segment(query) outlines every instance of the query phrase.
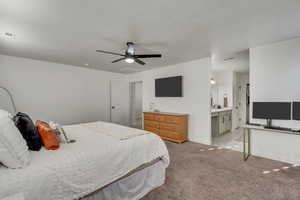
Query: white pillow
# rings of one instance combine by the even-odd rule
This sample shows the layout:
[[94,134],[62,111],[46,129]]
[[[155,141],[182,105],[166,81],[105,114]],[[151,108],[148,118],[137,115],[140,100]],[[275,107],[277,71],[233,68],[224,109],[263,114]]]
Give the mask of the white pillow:
[[9,168],[21,168],[29,164],[30,160],[30,154],[28,150],[28,145],[27,147],[26,143],[21,134],[10,117],[2,111],[0,113],[0,162],[4,165]]

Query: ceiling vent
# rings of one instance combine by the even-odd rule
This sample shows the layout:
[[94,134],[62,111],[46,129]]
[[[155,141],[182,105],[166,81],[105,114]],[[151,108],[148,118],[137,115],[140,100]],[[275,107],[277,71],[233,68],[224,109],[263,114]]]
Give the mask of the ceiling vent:
[[233,57],[228,58],[224,59],[224,61],[230,61],[236,59]]

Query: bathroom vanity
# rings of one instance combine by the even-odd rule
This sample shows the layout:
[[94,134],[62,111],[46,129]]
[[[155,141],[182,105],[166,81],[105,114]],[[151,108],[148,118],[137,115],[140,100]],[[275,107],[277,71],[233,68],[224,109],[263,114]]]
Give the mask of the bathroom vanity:
[[232,108],[223,108],[219,109],[212,109],[211,112],[211,127],[212,137],[217,137],[225,134],[231,131],[232,127]]

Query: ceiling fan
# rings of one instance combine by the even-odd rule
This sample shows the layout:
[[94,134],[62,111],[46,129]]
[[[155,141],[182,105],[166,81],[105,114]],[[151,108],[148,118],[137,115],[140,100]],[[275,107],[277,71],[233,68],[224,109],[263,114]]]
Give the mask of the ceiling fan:
[[145,65],[146,63],[139,59],[142,58],[159,58],[163,56],[160,54],[135,54],[135,44],[132,42],[127,42],[127,49],[125,52],[125,54],[123,54],[112,52],[100,50],[96,50],[96,52],[104,53],[109,54],[121,56],[123,57],[113,61],[111,62],[114,63],[124,60],[128,63],[133,63],[135,62],[142,65]]

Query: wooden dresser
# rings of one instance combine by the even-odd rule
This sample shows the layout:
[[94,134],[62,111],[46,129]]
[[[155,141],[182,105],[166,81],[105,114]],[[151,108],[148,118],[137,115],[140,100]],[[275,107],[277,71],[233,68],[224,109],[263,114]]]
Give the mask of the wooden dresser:
[[144,112],[144,130],[146,130],[155,133],[161,137],[163,139],[169,140],[174,142],[181,143],[187,141],[187,133],[188,119],[188,115],[186,114],[167,113],[155,112]]

